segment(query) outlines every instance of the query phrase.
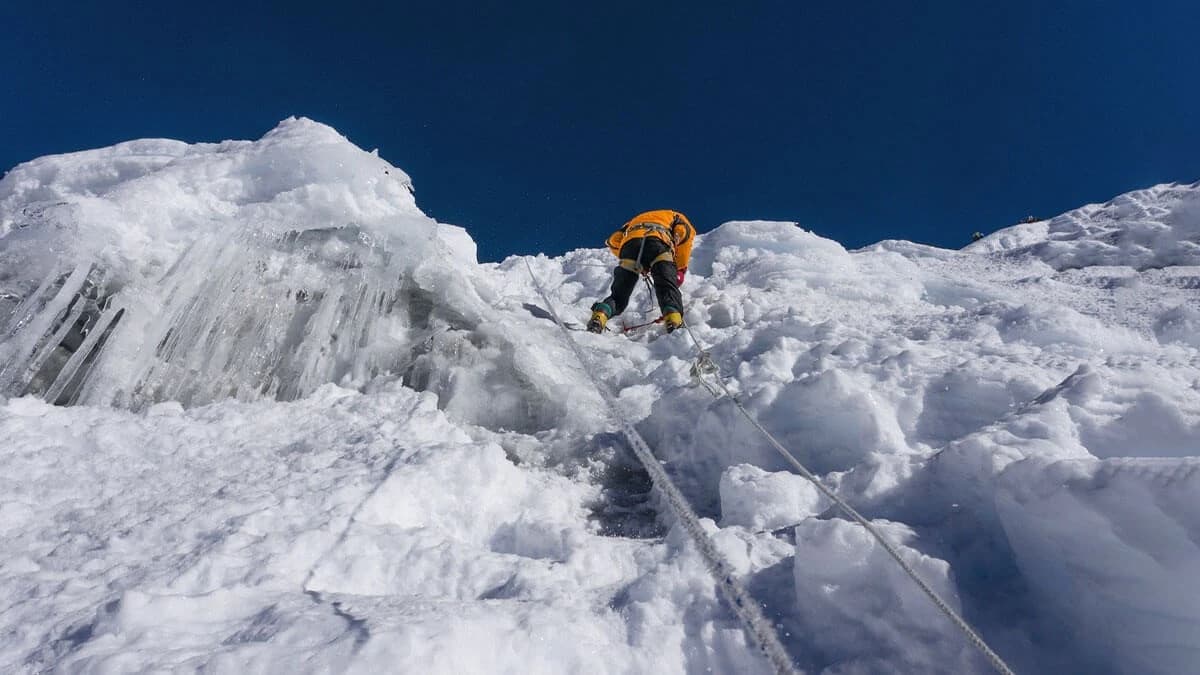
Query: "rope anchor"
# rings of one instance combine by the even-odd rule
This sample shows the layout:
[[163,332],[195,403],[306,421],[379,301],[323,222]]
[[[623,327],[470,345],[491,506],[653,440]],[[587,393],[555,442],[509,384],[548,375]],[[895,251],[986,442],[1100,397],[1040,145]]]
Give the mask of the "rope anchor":
[[724,394],[718,382],[721,376],[719,367],[713,360],[710,354],[702,350],[696,360],[692,363],[689,373],[693,380],[699,384],[715,398],[720,399]]

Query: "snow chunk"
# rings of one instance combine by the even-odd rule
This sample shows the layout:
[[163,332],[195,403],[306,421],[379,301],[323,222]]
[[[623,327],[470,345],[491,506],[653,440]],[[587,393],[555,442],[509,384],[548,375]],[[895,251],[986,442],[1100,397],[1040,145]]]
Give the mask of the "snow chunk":
[[698,274],[711,275],[735,275],[748,284],[768,288],[782,281],[781,276],[791,269],[800,270],[803,278],[816,287],[828,287],[834,285],[834,281],[847,277],[853,272],[855,265],[849,253],[837,242],[820,237],[800,228],[794,223],[766,221],[733,221],[722,225],[699,240],[694,250],[690,268]]
[[[873,392],[867,382],[844,371],[831,369],[810,377],[798,379],[783,387],[760,417],[761,422],[776,433],[785,446],[800,448],[800,459],[817,473],[848,469],[873,453],[890,454],[900,452],[907,448],[903,432],[899,427],[895,411],[890,402]],[[795,411],[805,411],[801,416]]]
[[437,223],[437,234],[439,238],[447,247],[452,254],[467,263],[474,264],[478,263],[477,254],[477,246],[465,228],[453,225]]
[[1068,625],[1096,666],[1121,672],[1175,673],[1192,671],[1200,658],[1200,589],[1192,581],[1200,576],[1200,460],[1192,458],[1176,460],[1131,459],[1048,461],[1031,459],[1016,463],[1003,474],[996,500],[999,514],[1024,576],[1040,600]]
[[1200,309],[1185,305],[1179,305],[1160,315],[1154,326],[1154,332],[1160,342],[1176,342],[1200,348]]
[[827,505],[827,500],[811,482],[801,476],[786,472],[768,472],[748,464],[740,464],[728,468],[721,477],[719,488],[721,501],[722,527],[740,526],[758,530],[772,530],[797,523],[822,511]]
[[[797,604],[805,630],[812,631],[811,640],[837,672],[972,672],[972,653],[960,633],[863,527],[847,521],[809,519],[797,526],[794,571]],[[913,539],[913,531],[903,524],[876,520],[873,524],[895,543],[903,558],[957,612],[959,603],[946,562],[924,555],[905,544]]]

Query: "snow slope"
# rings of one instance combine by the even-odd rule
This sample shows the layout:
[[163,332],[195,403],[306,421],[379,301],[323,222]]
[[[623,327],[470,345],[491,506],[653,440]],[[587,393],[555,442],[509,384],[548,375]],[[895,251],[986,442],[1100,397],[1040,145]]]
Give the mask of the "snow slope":
[[[0,670],[7,672],[763,672],[768,668],[717,596],[703,561],[665,510],[542,305],[525,266],[531,265],[561,313],[579,321],[608,284],[612,260],[599,248],[478,265],[468,234],[422,215],[404,173],[316,122],[291,118],[258,141],[191,145],[158,139],[30,161],[0,179],[0,512]],[[687,321],[748,409],[796,455],[899,545],[903,556],[1020,672],[1193,672],[1200,658],[1200,598],[1190,583],[1200,569],[1200,252],[1200,184],[1147,189],[1043,222],[1003,230],[959,252],[892,240],[853,252],[786,222],[729,222],[699,237],[686,287]],[[715,399],[689,377],[695,349],[687,336],[578,334],[596,369],[705,522],[710,535],[771,619],[796,666],[810,672],[987,672],[987,665],[861,528],[844,520],[770,448],[727,399]],[[654,316],[647,293],[638,292],[627,317]]]
[[1104,204],[1088,205],[1045,221],[1015,225],[995,233],[969,246],[967,250],[994,253],[1003,252],[1040,258],[1058,270],[1106,265],[1124,266],[1144,269],[1196,264],[1200,256],[1200,193],[1197,185],[1166,184],[1121,195]]

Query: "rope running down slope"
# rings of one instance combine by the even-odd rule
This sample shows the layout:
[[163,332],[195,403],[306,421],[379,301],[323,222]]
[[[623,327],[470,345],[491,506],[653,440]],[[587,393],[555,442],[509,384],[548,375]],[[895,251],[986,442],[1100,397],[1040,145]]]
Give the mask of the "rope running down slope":
[[683,495],[673,483],[653,454],[644,439],[621,414],[616,399],[597,377],[588,359],[556,312],[552,303],[527,258],[526,264],[537,291],[544,301],[555,322],[563,332],[564,338],[608,407],[612,418],[617,421],[637,457],[649,474],[654,484],[664,496],[677,520],[695,544],[726,601],[742,622],[748,636],[768,659],[777,674],[795,674],[797,671],[769,621],[765,618],[759,606],[738,581],[731,566],[717,550]]
[[984,655],[997,672],[1007,675],[1015,675],[1007,664],[960,615],[956,613],[902,557],[896,547],[885,538],[879,530],[857,511],[825,485],[785,448],[744,406],[738,397],[731,392],[708,352],[703,348],[686,322],[684,326],[696,347],[698,364],[704,364],[708,367],[697,367],[698,371],[714,375],[717,385],[754,427],[766,437],[774,449],[805,478],[855,522],[862,526],[873,537],[945,616],[962,632],[970,643]]

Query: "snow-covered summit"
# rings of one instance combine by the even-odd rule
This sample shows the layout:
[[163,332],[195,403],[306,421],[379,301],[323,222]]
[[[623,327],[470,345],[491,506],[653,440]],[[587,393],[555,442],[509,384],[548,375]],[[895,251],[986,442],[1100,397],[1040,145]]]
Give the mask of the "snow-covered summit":
[[[255,141],[191,145],[157,139],[32,161],[0,180],[0,598],[0,672],[766,672],[766,663],[716,593],[704,560],[669,516],[548,312],[580,321],[611,280],[612,256],[598,249],[477,264],[467,232],[434,222],[415,208],[405,174],[325,126],[297,118]],[[1200,659],[1200,538],[1200,273],[1189,253],[1197,225],[1194,186],[1165,186],[994,235],[961,252],[891,240],[853,252],[788,222],[727,222],[698,238],[685,291],[687,334],[574,334],[604,384],[698,513],[714,544],[777,629],[789,657],[806,672],[986,673],[987,666],[876,543],[782,461],[727,397],[715,398],[690,376],[700,341],[746,409],[895,544],[900,554],[1020,672],[1187,673]],[[623,320],[638,322],[657,313],[640,289]]]
[[[51,215],[47,208],[71,205],[89,225],[140,234],[149,246],[202,227],[203,222],[238,216],[246,226],[287,220],[292,229],[359,223],[377,224],[398,214],[421,216],[411,195],[411,181],[405,173],[375,155],[361,151],[332,128],[305,118],[288,118],[257,141],[188,144],[175,140],[149,139],[126,142],[107,148],[39,158],[8,170],[0,184],[0,237],[15,229],[33,226]],[[99,211],[105,202],[113,212]]]
[[1086,205],[1046,221],[1019,224],[996,232],[967,247],[970,251],[1033,256],[1060,270],[1093,266],[1125,266],[1140,270],[1173,266],[1200,266],[1200,182],[1187,185],[1171,183],[1126,193],[1103,204]]

